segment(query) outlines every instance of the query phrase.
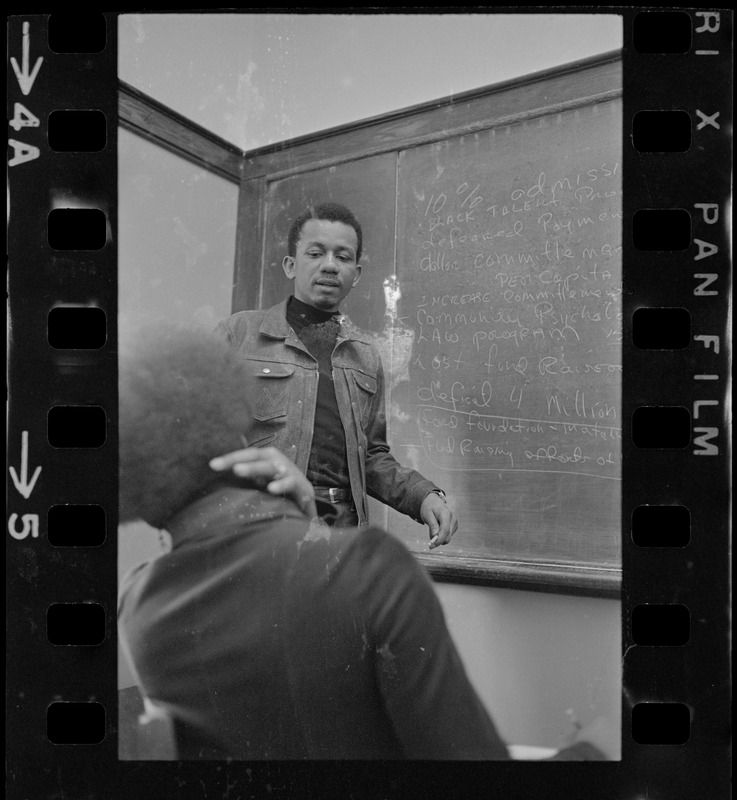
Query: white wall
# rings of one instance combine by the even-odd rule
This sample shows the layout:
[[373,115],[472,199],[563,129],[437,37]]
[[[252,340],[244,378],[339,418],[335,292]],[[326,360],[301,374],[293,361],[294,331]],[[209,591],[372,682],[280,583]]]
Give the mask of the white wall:
[[119,180],[118,325],[135,328],[153,321],[164,321],[213,329],[218,321],[230,313],[235,252],[238,186],[124,130],[118,130]]
[[572,708],[579,722],[585,724],[597,716],[605,716],[615,727],[620,725],[621,669],[621,603],[611,600],[443,583],[436,586],[449,628],[463,660],[469,676],[507,743],[560,747],[573,730],[567,710]]

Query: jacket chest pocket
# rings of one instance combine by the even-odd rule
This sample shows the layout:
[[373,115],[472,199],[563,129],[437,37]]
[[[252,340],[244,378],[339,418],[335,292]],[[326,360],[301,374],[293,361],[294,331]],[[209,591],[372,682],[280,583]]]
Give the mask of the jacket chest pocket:
[[255,421],[262,424],[277,425],[285,422],[289,406],[290,388],[291,383],[289,379],[293,376],[295,367],[291,364],[276,362],[256,362],[254,375],[256,379],[256,397],[254,415]]
[[365,430],[368,424],[372,405],[377,389],[377,382],[375,378],[358,371],[352,369],[352,383],[354,391],[354,400],[357,405],[362,427]]

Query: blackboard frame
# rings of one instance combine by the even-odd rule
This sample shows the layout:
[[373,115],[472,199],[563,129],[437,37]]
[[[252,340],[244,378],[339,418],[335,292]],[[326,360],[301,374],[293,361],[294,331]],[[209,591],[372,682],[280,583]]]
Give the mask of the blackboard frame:
[[[250,151],[244,155],[239,203],[232,311],[260,308],[272,303],[273,293],[264,257],[268,235],[267,208],[270,187],[277,181],[376,156],[493,128],[571,110],[622,97],[622,51],[611,52],[457,95]],[[448,556],[417,552],[417,556],[435,580],[604,597],[618,597],[621,589],[621,569],[608,563],[555,560],[543,562],[493,558]]]
[[583,566],[579,564],[545,564],[497,559],[449,557],[417,552],[416,557],[436,581],[500,587],[505,588],[617,599],[621,596],[621,570],[592,564]]

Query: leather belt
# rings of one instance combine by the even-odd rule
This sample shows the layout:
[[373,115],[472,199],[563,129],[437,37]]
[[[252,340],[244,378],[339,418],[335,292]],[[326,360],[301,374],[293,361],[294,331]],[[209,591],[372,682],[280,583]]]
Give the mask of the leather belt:
[[352,500],[352,494],[350,490],[351,489],[314,486],[316,497],[327,500],[332,503],[341,502],[347,502]]

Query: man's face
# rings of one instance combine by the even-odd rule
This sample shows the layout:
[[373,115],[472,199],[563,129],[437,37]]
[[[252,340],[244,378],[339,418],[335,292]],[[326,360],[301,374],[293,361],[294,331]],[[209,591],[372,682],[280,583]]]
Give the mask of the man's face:
[[294,257],[284,257],[283,268],[288,278],[294,281],[294,294],[297,299],[315,308],[325,311],[337,311],[340,303],[357,283],[361,273],[361,267],[356,261],[357,235],[352,227],[341,222],[310,219],[303,226]]

